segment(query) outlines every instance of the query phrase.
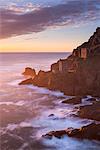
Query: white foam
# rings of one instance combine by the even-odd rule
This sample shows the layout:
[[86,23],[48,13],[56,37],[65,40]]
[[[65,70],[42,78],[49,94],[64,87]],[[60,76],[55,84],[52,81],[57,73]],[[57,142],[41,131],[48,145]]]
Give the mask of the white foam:
[[14,105],[21,106],[25,104],[25,102],[23,101],[19,101],[15,103],[13,102],[0,102],[0,105],[4,105],[2,104],[9,105]]
[[[37,127],[41,127],[41,126],[43,127],[41,131],[40,129],[37,133],[37,138],[41,137],[41,135],[43,135],[47,133],[49,131],[57,130],[61,130],[65,129],[69,127],[78,128],[83,127],[81,126],[89,124],[93,121],[92,120],[84,119],[76,118],[72,116],[71,118],[71,115],[76,114],[76,110],[75,112],[73,112],[73,108],[71,107],[59,108],[61,107],[57,108],[57,107],[54,109],[50,109],[46,110],[43,112],[42,113],[40,117],[36,118],[36,120],[32,121],[34,120],[29,121],[32,122],[30,123]],[[52,114],[54,115],[51,115]]]
[[87,105],[91,105],[92,104],[90,100],[89,102],[88,99],[93,98],[93,97],[89,95],[85,98],[82,98],[82,104],[80,105],[84,106]]
[[16,102],[15,105],[20,106],[22,106],[26,103],[23,101],[18,101],[20,102]]
[[18,150],[24,150],[28,145],[28,143],[24,143]]
[[22,122],[18,125],[21,127],[31,127],[32,126],[31,123],[26,122]]
[[4,104],[9,105],[15,104],[12,102],[0,102],[0,105]]
[[100,143],[96,143],[98,142],[92,140],[92,141],[86,139],[82,140],[77,139],[66,136],[62,137],[61,139],[59,139],[55,137],[53,137],[53,138],[49,140],[50,139],[44,139],[43,143],[50,146],[54,146],[56,148],[54,149],[61,150],[80,150],[80,149],[84,150],[88,150],[92,149],[95,150],[99,150],[100,148]]
[[32,126],[31,123],[26,122],[22,122],[19,124],[8,124],[7,128],[5,129],[12,131],[17,128],[20,127],[31,127]]
[[16,124],[8,124],[7,129],[11,131],[12,131],[17,128],[18,125]]
[[67,97],[64,95],[65,94],[59,91],[52,91],[48,89],[44,88],[31,85],[28,85],[29,88],[35,90],[35,92],[39,93],[44,94],[50,95],[58,97]]
[[18,86],[18,84],[23,80],[21,79],[17,79],[19,80],[15,80],[13,81],[8,83],[9,85],[14,86]]

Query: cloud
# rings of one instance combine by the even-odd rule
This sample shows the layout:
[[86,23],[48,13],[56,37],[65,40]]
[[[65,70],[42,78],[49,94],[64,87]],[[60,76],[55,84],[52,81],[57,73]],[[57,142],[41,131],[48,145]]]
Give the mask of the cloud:
[[[100,12],[99,5],[100,7],[100,2],[97,1],[99,0],[88,0],[88,2],[79,0],[73,1],[71,1],[64,4],[60,4],[55,6],[43,7],[39,7],[38,9],[34,9],[33,10],[34,6],[31,3],[27,5],[27,9],[24,7],[23,9],[19,7],[16,8],[16,5],[13,6],[12,9],[3,9],[5,8],[0,9],[0,15],[1,19],[0,24],[0,39],[5,38],[7,38],[15,36],[19,36],[21,35],[34,33],[41,32],[50,27],[51,28],[57,26],[78,25],[81,23],[83,24],[92,20],[94,21],[95,20],[100,19],[99,16]],[[28,9],[32,9],[32,10],[27,11],[26,10]],[[22,10],[23,11],[18,11],[18,10]]]

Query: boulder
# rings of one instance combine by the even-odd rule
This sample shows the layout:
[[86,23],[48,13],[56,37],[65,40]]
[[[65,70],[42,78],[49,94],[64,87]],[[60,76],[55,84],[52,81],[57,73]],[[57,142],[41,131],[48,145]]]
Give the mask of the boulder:
[[67,133],[66,132],[65,130],[61,130],[59,131],[52,131],[48,133],[47,134],[42,136],[42,137],[51,139],[53,136],[59,138],[60,138]]
[[73,97],[73,98],[62,101],[62,103],[69,104],[80,104],[81,102],[82,97]]
[[80,128],[80,137],[82,138],[93,139],[100,140],[100,124],[99,124],[92,123],[86,126],[82,126],[84,127]]
[[79,107],[78,116],[82,118],[86,118],[95,120],[100,121],[100,101],[98,101],[90,105],[81,106]]
[[24,76],[34,78],[36,76],[36,72],[35,69],[33,69],[29,67],[25,68],[25,71],[22,73]]
[[64,129],[66,130],[52,131],[42,136],[45,138],[49,138],[50,140],[53,136],[59,138],[60,138],[65,135],[69,136],[70,137],[78,138],[83,139],[91,139],[100,140],[100,124],[90,123],[92,124],[90,124],[86,126],[84,126],[78,129],[70,128]]
[[88,98],[87,101],[94,102],[96,102],[96,98],[92,97],[93,98]]
[[53,114],[51,114],[47,117],[54,117],[56,115]]

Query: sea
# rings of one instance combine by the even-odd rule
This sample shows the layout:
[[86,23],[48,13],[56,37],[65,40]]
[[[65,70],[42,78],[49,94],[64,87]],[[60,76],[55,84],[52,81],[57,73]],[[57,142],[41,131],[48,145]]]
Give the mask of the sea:
[[19,85],[20,82],[25,79],[22,73],[26,67],[30,67],[35,69],[38,74],[38,70],[42,70],[49,71],[51,64],[56,62],[60,59],[67,58],[71,53],[0,53],[0,150],[81,150],[100,150],[100,142],[95,140],[91,140],[83,139],[83,140],[67,137],[69,136],[64,136],[60,139],[55,137],[50,138],[52,139],[45,138],[42,136],[51,131],[59,130],[63,129],[67,129],[68,127],[79,128],[92,122],[94,120],[80,119],[74,115],[78,112],[73,105],[63,104],[62,101],[71,98],[71,96],[64,95],[61,91],[51,91],[45,88],[41,88],[31,85]]

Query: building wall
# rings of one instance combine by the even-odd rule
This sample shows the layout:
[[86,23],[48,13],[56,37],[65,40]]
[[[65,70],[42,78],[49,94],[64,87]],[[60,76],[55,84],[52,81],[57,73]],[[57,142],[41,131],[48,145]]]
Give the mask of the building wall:
[[74,50],[73,55],[73,56],[80,57],[81,57],[81,53],[79,48],[78,50]]
[[81,48],[81,58],[82,58],[86,59],[87,57],[87,48]]
[[59,71],[62,72],[63,70],[63,65],[62,61],[59,61]]
[[65,72],[67,69],[68,68],[67,61],[64,61],[60,60],[59,63],[59,72]]
[[51,70],[54,74],[55,73],[59,71],[59,67],[57,63],[55,63],[51,65]]

